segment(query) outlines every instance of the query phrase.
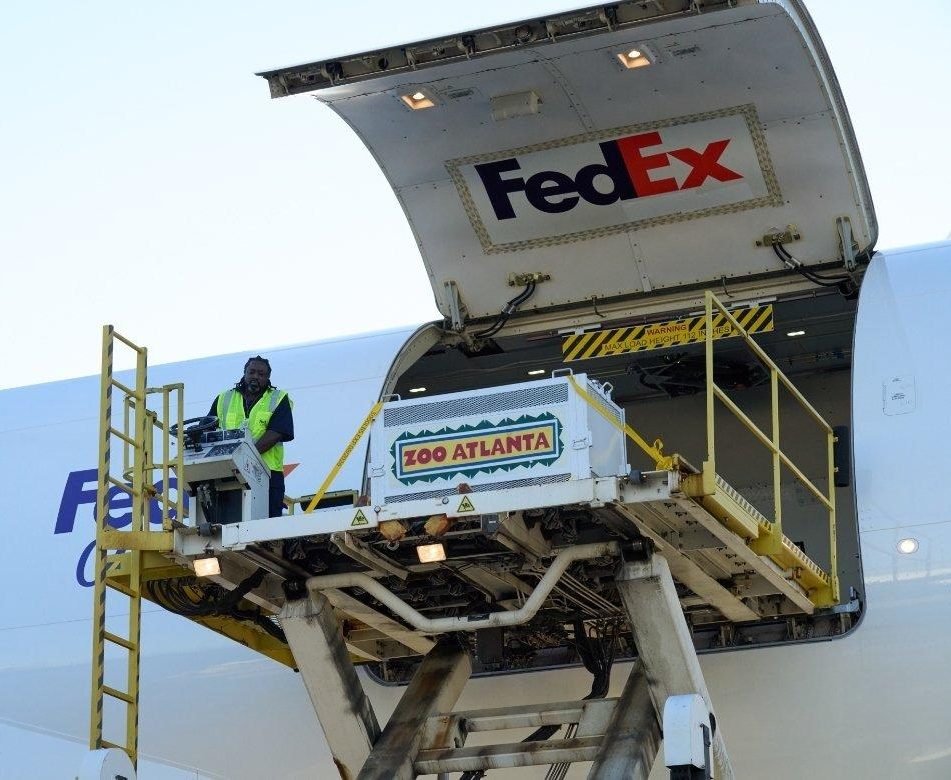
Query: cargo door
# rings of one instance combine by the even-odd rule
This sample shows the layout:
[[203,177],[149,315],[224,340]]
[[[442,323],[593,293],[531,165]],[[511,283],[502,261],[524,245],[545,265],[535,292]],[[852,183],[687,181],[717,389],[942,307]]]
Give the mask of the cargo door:
[[778,240],[806,266],[849,265],[875,245],[876,223],[865,177],[838,84],[808,15],[799,3],[691,3],[622,3],[516,23],[264,73],[274,97],[312,91],[343,118],[367,145],[392,186],[414,231],[440,311],[457,324],[493,317],[532,278],[538,283],[522,310],[565,312],[564,319],[593,304],[725,284],[796,276],[770,245]]

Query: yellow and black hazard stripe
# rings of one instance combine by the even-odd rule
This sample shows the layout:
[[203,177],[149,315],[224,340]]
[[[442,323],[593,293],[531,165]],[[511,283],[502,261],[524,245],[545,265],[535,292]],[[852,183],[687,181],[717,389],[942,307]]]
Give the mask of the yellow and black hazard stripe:
[[[564,362],[568,362],[672,347],[703,342],[706,337],[706,321],[703,315],[677,320],[569,335],[564,338],[562,348]],[[773,305],[766,305],[735,310],[730,312],[747,333],[767,332],[774,330]],[[713,339],[733,337],[740,335],[722,312],[715,312],[713,319]]]

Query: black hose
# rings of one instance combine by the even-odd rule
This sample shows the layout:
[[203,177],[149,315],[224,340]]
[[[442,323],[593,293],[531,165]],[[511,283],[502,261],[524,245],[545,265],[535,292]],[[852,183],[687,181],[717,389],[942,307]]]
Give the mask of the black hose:
[[854,281],[850,275],[823,276],[806,268],[780,244],[773,244],[772,247],[774,252],[787,267],[797,272],[812,283],[824,287],[838,289],[840,293],[847,297],[855,293],[856,286]]
[[512,313],[514,313],[520,305],[530,298],[535,291],[536,285],[536,281],[530,281],[523,291],[506,303],[496,321],[488,328],[472,335],[477,338],[488,338],[493,336],[501,330],[507,322]]
[[180,579],[148,581],[145,586],[151,599],[169,611],[189,618],[223,616],[252,623],[279,641],[286,644],[286,637],[281,628],[261,612],[260,608],[243,609],[239,606],[245,595],[262,583],[266,573],[263,568],[259,568],[230,591],[212,583],[207,584]]

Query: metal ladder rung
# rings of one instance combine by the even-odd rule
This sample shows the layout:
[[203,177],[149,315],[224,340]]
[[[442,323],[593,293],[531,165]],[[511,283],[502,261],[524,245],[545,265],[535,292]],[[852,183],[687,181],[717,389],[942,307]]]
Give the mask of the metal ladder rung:
[[135,447],[137,443],[133,437],[129,436],[115,428],[110,426],[109,430],[110,434],[114,435],[127,443],[131,446]]
[[137,353],[141,353],[145,351],[145,348],[138,345],[114,330],[112,330],[112,337],[124,344]]
[[137,392],[117,380],[113,378],[110,380],[111,384],[122,392],[126,395],[132,398],[138,398]]
[[177,508],[177,501],[167,497],[161,493],[156,493],[152,496],[152,500],[153,500],[170,508]]
[[140,493],[132,487],[110,475],[107,477],[107,481],[114,486],[124,491],[133,496],[136,496]]
[[540,741],[531,743],[514,743],[456,748],[421,750],[414,762],[414,770],[419,774],[432,774],[460,772],[562,763],[592,761],[597,758],[603,739],[601,735],[569,739]]
[[104,639],[115,644],[123,647],[130,651],[134,651],[137,649],[138,645],[124,638],[107,631],[104,631]]
[[136,598],[140,595],[139,592],[125,585],[106,579],[105,586],[111,588],[131,598]]
[[109,686],[103,685],[103,692],[104,694],[123,701],[129,704],[134,704],[134,699],[130,694],[116,689]]

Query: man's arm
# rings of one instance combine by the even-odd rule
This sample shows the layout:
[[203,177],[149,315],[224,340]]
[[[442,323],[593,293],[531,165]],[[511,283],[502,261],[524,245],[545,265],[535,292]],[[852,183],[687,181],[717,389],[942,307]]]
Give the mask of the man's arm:
[[294,439],[293,422],[289,399],[286,395],[278,405],[271,417],[266,431],[255,443],[258,453],[263,454],[279,443]]
[[255,446],[258,452],[262,455],[283,440],[281,434],[275,431],[268,429],[264,433],[255,443]]

